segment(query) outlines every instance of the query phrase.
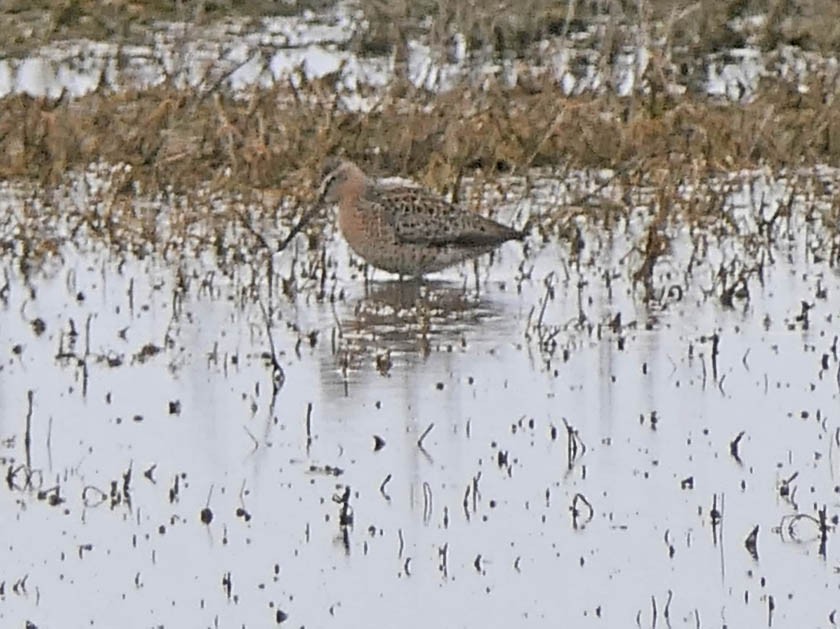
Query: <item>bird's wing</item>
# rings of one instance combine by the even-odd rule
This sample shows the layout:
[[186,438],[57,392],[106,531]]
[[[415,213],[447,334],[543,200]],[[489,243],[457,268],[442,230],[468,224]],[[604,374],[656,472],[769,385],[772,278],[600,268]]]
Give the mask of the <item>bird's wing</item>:
[[379,188],[371,192],[371,198],[379,207],[388,223],[393,227],[398,238],[401,242],[434,246],[455,245],[469,247],[493,246],[503,241],[523,237],[520,232],[474,213],[463,210],[449,203],[440,197],[419,188],[398,187],[400,188]]

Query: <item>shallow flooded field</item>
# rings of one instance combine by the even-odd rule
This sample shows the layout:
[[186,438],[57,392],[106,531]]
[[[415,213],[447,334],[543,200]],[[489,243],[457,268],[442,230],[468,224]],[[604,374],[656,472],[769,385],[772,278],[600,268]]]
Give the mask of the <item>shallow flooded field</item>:
[[[716,220],[657,223],[650,190],[631,190],[627,213],[571,212],[555,223],[544,219],[530,239],[416,285],[363,271],[326,219],[320,240],[298,236],[291,248],[273,256],[206,247],[207,232],[182,248],[91,245],[70,209],[52,226],[55,250],[33,254],[24,236],[40,215],[7,188],[0,295],[0,456],[6,481],[0,495],[0,528],[5,532],[0,577],[0,617],[4,626],[247,627],[427,627],[594,626],[683,627],[832,626],[838,623],[840,557],[834,539],[840,501],[838,311],[836,172],[819,172],[786,179],[748,172],[729,178]],[[556,180],[508,180],[489,201],[509,223],[548,215],[565,198]],[[177,220],[178,207],[158,206],[161,235]],[[226,234],[229,243],[248,239],[242,226]],[[655,248],[652,234],[660,234],[668,246]],[[278,240],[290,228],[274,224]]]

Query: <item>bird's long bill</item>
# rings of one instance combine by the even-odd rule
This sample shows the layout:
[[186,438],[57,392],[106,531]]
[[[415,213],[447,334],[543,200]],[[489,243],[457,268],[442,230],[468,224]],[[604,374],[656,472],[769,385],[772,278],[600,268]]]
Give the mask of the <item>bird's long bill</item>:
[[318,195],[316,203],[316,206],[324,205],[326,201],[325,196],[326,198],[327,188],[331,179],[325,178],[321,184],[318,191]]

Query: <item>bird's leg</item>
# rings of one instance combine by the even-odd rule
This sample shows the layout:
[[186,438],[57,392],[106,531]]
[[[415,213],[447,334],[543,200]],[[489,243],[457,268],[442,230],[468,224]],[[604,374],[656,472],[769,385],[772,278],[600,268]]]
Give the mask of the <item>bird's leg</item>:
[[473,267],[475,279],[475,288],[476,298],[478,298],[480,293],[480,288],[479,267],[479,263],[476,257],[473,261]]
[[365,288],[366,293],[367,293],[371,279],[370,278],[370,266],[366,262],[362,268],[363,275]]

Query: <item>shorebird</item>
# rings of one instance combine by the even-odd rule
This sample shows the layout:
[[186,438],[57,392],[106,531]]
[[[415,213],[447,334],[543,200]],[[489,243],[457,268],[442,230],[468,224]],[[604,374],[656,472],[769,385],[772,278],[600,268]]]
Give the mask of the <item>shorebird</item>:
[[419,277],[490,252],[508,240],[523,240],[526,233],[457,207],[430,191],[422,188],[404,185],[384,186],[373,181],[353,162],[329,157],[322,170],[323,178],[320,190],[321,203],[338,204],[339,228],[352,250],[370,265],[402,276]]

